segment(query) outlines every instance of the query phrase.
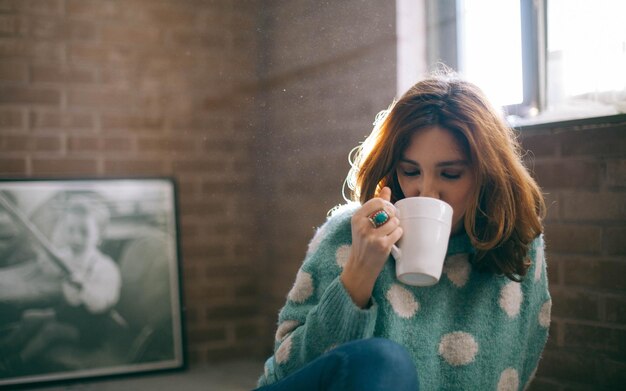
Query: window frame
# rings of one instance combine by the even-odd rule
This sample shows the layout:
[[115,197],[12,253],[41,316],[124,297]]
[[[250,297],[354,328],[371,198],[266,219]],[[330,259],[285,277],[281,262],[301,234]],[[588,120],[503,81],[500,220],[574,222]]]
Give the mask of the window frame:
[[[506,114],[522,118],[530,118],[544,110],[546,106],[546,49],[546,13],[547,5],[545,0],[520,0],[521,20],[523,101],[518,104],[504,106],[503,109]],[[459,69],[459,58],[458,54],[463,48],[459,48],[460,36],[458,16],[460,4],[460,0],[427,0],[425,4],[427,18],[426,22],[428,35],[427,40],[427,61],[430,68],[434,67],[438,63],[442,63],[454,69]]]

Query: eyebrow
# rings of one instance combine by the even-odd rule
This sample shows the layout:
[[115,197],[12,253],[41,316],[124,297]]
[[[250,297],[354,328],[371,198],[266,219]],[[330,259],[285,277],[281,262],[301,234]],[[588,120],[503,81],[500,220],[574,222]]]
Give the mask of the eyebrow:
[[[436,164],[436,167],[445,167],[463,165],[469,165],[468,161],[464,159],[456,159],[458,160],[444,161],[440,162]],[[405,158],[401,158],[400,161],[415,165],[416,166],[420,166],[418,165],[420,164],[415,161]]]

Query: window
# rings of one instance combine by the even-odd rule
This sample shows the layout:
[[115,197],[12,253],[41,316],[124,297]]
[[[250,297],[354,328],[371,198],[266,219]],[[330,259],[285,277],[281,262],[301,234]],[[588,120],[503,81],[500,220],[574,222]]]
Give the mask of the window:
[[[416,39],[418,49],[422,48],[423,57],[427,59],[421,68],[432,69],[440,62],[453,68],[483,89],[493,102],[502,106],[513,124],[556,121],[626,113],[626,24],[622,21],[626,12],[626,0],[415,0],[397,0],[399,14],[409,6],[421,8],[413,15],[423,15],[426,39]],[[406,27],[407,21],[398,17],[399,52],[407,50]],[[399,54],[399,67],[402,62]]]

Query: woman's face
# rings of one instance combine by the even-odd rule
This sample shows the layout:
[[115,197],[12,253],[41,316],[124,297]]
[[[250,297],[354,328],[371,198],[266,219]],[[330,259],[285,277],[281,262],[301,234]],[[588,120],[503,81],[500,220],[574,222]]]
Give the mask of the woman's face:
[[468,156],[450,131],[438,126],[433,126],[418,130],[411,138],[410,143],[397,165],[396,171],[398,180],[403,193],[407,197],[415,197],[419,196],[435,198],[446,202],[453,207],[452,229],[451,234],[459,233],[463,228],[463,218],[468,207],[470,199],[476,187],[476,177]]

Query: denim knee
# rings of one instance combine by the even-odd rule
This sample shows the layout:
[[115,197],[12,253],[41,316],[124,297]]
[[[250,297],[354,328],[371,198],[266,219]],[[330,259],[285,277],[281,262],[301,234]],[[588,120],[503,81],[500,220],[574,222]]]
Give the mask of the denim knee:
[[349,371],[350,375],[348,383],[351,383],[350,389],[387,390],[419,390],[416,367],[410,354],[404,347],[390,340],[381,338],[372,338],[353,342],[354,350],[350,358]]

